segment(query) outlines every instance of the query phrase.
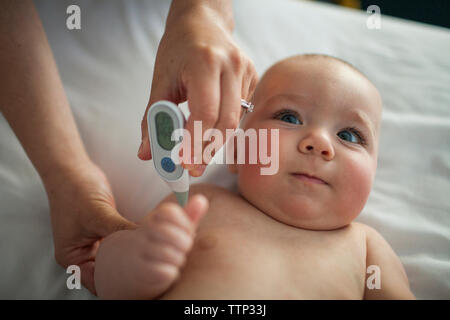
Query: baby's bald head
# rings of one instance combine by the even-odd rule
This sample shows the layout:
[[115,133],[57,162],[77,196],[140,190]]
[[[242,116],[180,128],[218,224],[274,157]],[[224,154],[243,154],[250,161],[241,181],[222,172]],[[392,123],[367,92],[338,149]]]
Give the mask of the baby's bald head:
[[[283,87],[290,78],[291,80],[289,84],[294,87],[299,86],[306,82],[317,88],[324,87],[325,91],[330,94],[333,89],[337,89],[335,84],[347,84],[348,93],[360,93],[371,99],[374,115],[372,119],[375,131],[378,132],[381,121],[382,102],[380,94],[374,84],[358,69],[351,64],[342,59],[327,55],[321,54],[303,54],[286,58],[278,62],[269,68],[263,75],[258,84],[251,100],[255,106],[255,111],[258,111],[258,107],[274,93],[283,91]],[[339,92],[334,92],[336,99],[345,98],[340,96],[344,94],[344,90]],[[247,121],[244,121],[243,126],[245,129]],[[302,92],[302,94],[308,94],[308,92]]]
[[267,130],[267,132],[278,132],[278,142],[268,143],[267,150],[272,150],[272,143],[280,149],[274,152],[279,155],[279,169],[277,174],[264,176],[260,174],[263,164],[237,166],[239,190],[244,197],[258,208],[280,221],[296,226],[318,230],[328,230],[342,227],[350,223],[362,210],[370,192],[377,166],[378,141],[381,118],[382,101],[377,89],[365,75],[348,63],[337,58],[323,55],[298,55],[280,61],[267,70],[258,84],[252,100],[255,106],[254,112],[247,114],[242,125],[243,129]]

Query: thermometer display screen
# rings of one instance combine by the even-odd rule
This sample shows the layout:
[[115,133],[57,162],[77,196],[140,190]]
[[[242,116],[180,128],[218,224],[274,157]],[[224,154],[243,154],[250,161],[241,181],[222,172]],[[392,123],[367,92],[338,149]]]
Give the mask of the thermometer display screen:
[[158,142],[161,147],[168,151],[172,150],[175,145],[175,141],[172,141],[171,138],[172,132],[174,131],[174,127],[172,119],[166,112],[159,112],[155,118],[157,137]]

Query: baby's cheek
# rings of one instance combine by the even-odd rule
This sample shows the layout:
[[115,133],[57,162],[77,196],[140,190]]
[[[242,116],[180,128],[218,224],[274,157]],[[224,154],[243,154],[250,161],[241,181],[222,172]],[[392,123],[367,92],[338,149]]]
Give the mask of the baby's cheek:
[[369,159],[354,159],[348,161],[341,172],[340,187],[339,193],[342,200],[341,213],[350,222],[362,211],[370,193],[372,186],[375,168]]
[[268,188],[269,186],[268,184],[270,179],[267,179],[267,177],[260,174],[261,166],[258,164],[242,164],[239,168],[239,175],[238,177],[239,185],[246,188],[246,189],[251,190],[255,193],[258,193],[258,190],[262,189],[263,190]]
[[256,207],[263,211],[270,207],[274,195],[279,189],[275,175],[261,175],[261,169],[264,167],[259,164],[243,164],[245,165],[240,165],[238,179],[238,184],[239,192],[251,203]]
[[257,190],[268,192],[276,182],[274,178],[278,173],[282,165],[280,159],[280,155],[282,151],[278,132],[273,136],[270,128],[258,128],[254,130],[257,134],[257,138],[250,147],[247,139],[245,146],[245,151],[244,164],[240,164],[238,170],[240,185],[250,189],[256,194],[260,194]]

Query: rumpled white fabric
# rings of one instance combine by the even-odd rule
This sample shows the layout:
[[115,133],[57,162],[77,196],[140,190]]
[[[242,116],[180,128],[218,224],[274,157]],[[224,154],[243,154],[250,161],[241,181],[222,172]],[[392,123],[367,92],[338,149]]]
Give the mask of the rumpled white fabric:
[[[391,245],[405,266],[413,292],[420,299],[450,299],[450,30],[383,16],[380,30],[370,30],[366,27],[367,13],[315,3],[289,0],[242,0],[233,2],[236,25],[234,36],[239,45],[253,60],[259,74],[279,59],[299,53],[326,53],[345,59],[363,71],[378,87],[384,100],[384,110],[377,176],[368,204],[357,220],[376,228]],[[119,210],[127,218],[135,220],[153,208],[170,190],[158,179],[151,163],[138,160],[136,154],[140,141],[140,122],[148,100],[155,56],[164,25],[170,1],[71,0],[57,1],[44,0],[37,3],[82,138],[92,159],[103,168],[112,184]],[[69,290],[66,286],[67,273],[55,263],[48,205],[45,192],[37,174],[3,116],[0,116],[0,298],[12,299],[19,298],[72,299],[93,298],[87,290]],[[205,177],[191,182],[208,181],[231,189],[236,181],[222,164],[208,167]],[[81,30],[66,29],[66,7],[75,3],[81,7]]]

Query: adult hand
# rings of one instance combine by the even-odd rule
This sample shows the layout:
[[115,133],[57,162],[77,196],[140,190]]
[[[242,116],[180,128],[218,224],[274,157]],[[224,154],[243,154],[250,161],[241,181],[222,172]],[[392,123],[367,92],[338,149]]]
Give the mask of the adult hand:
[[82,284],[95,295],[94,276],[95,259],[98,247],[102,238],[118,230],[129,229],[134,229],[135,225],[121,216],[116,210],[115,203],[109,182],[103,172],[90,161],[48,178],[45,183],[50,205],[52,226],[54,239],[55,255],[56,261],[65,268],[72,264],[80,267]]
[[[151,155],[146,117],[149,107],[158,100],[168,100],[178,104],[187,100],[191,114],[185,127],[191,134],[191,148],[193,156],[194,127],[194,121],[201,120],[203,132],[210,128],[218,128],[225,139],[225,128],[236,129],[242,113],[241,99],[249,99],[253,93],[257,82],[257,76],[253,63],[239,48],[235,43],[231,35],[233,24],[231,1],[174,0],[167,19],[166,28],[158,49],[153,77],[150,99],[141,124],[142,136],[142,142],[137,156],[143,160],[151,160]],[[205,168],[205,163],[196,166],[184,164],[192,176],[200,176]],[[202,153],[194,154],[197,159],[202,159]]]
[[95,294],[93,274],[95,255],[100,240],[110,233],[121,229],[134,228],[134,224],[121,217],[116,210],[110,186],[103,172],[90,161],[80,137],[43,28],[37,12],[31,0],[1,0],[0,8],[0,110],[10,125],[39,174],[48,194],[51,211],[56,259],[62,266],[77,265],[81,267],[81,281],[88,289]]

